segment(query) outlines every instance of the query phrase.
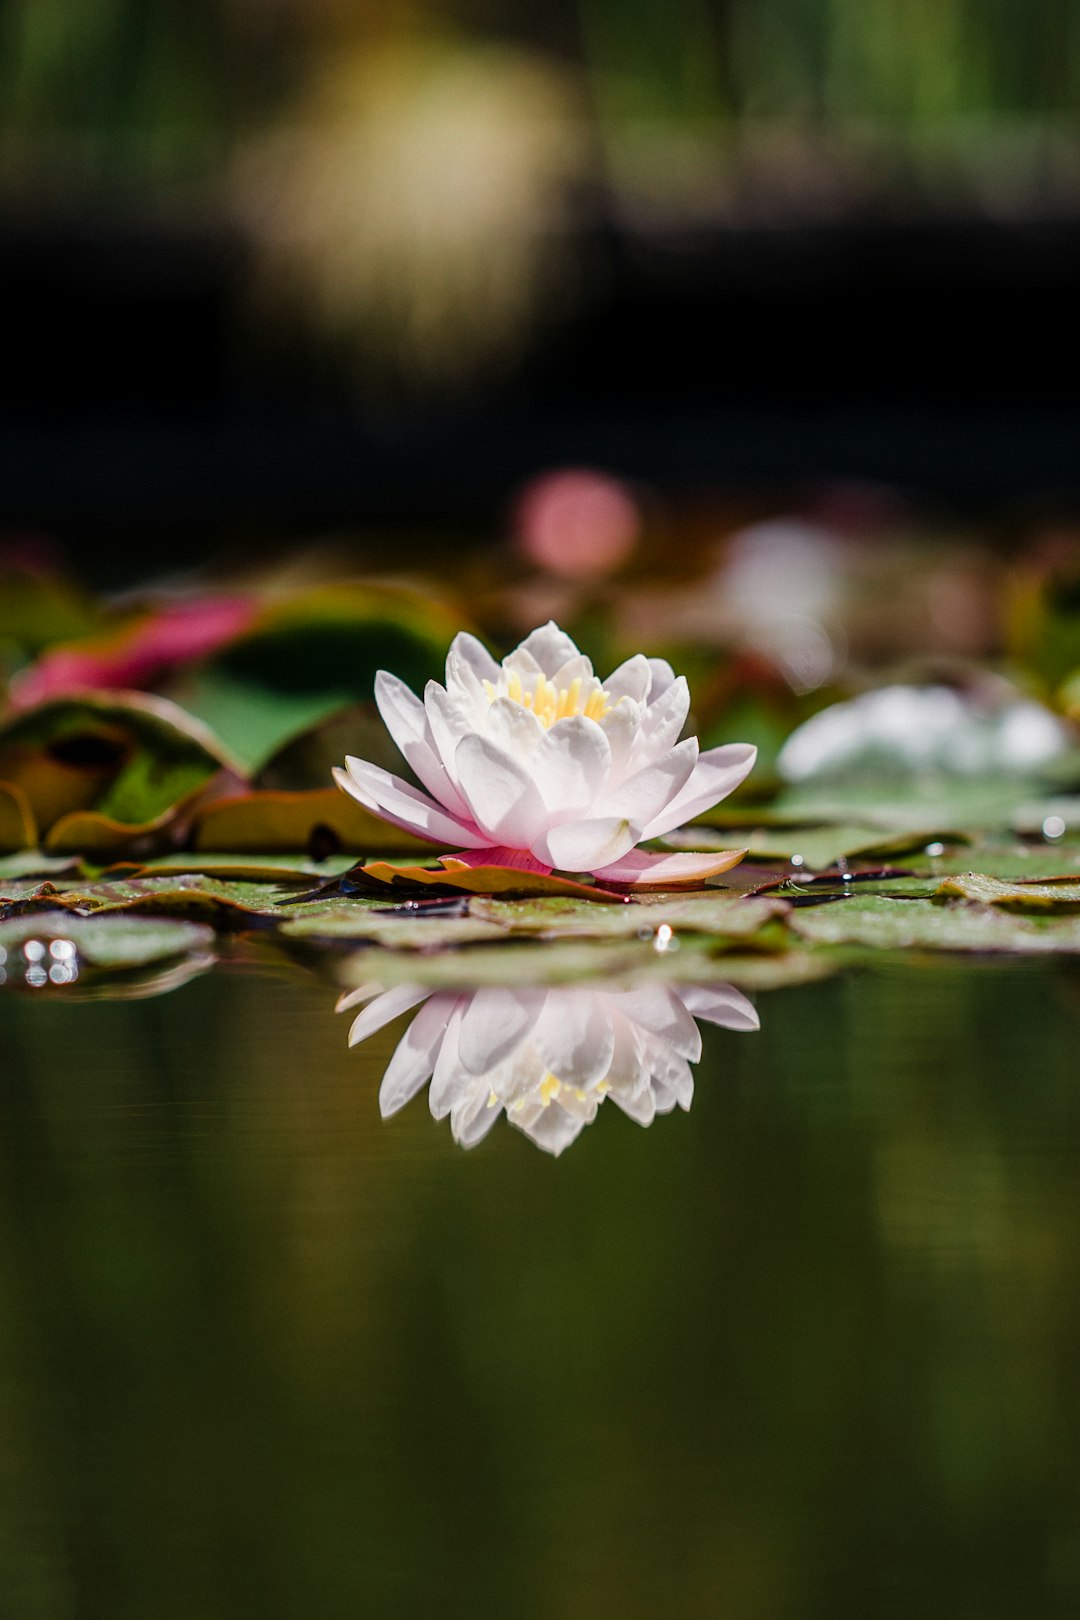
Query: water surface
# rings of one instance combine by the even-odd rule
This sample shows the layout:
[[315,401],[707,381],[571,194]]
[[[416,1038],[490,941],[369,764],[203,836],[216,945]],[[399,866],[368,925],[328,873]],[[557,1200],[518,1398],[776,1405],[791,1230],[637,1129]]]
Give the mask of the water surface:
[[692,1106],[640,1127],[608,1100],[559,1159],[501,1119],[467,1152],[418,1097],[384,1123],[376,1095],[407,1018],[352,1049],[326,983],[273,970],[214,972],[151,1000],[73,1002],[58,991],[5,993],[0,1004],[0,1565],[4,1612],[23,1620],[209,1620],[461,1615],[763,1620],[1018,1620],[1080,1613],[1080,1081],[1077,1063],[1080,975],[1073,966],[997,962],[887,968],[759,997],[759,1033],[703,1025]]

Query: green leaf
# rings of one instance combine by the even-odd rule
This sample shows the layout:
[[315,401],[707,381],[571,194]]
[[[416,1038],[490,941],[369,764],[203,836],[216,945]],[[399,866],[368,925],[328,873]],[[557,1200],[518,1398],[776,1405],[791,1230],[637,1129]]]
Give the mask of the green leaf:
[[822,908],[793,911],[788,926],[803,939],[818,945],[864,946],[883,951],[1011,952],[1025,954],[1080,951],[1080,918],[1041,918],[1011,915],[991,905],[859,894]]
[[1068,878],[1051,881],[1009,881],[974,872],[949,877],[936,890],[940,896],[957,897],[1016,911],[1040,913],[1080,911],[1080,881]]
[[715,940],[747,940],[790,909],[782,899],[731,897],[709,894],[692,897],[650,896],[623,906],[597,906],[594,902],[554,898],[513,901],[475,898],[470,905],[470,915],[489,919],[515,934],[528,933],[549,939],[570,937],[604,939],[643,937],[654,943],[659,929],[670,929],[672,935],[707,934]]
[[205,728],[163,698],[132,694],[89,694],[49,701],[8,719],[0,729],[0,779],[22,790],[39,829],[47,833],[73,814],[89,812],[112,823],[135,828],[157,823],[231,762],[216,740]]

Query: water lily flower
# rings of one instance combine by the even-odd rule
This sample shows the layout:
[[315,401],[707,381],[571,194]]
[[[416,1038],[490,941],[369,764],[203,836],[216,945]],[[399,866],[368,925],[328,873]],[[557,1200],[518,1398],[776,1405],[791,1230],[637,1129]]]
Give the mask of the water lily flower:
[[488,988],[467,992],[429,992],[409,984],[381,992],[365,987],[341,997],[339,1011],[367,1002],[351,1026],[349,1041],[354,1046],[417,1004],[421,1008],[399,1043],[382,1080],[378,1102],[384,1119],[397,1112],[430,1080],[429,1105],[436,1120],[449,1116],[454,1139],[465,1148],[477,1144],[502,1114],[543,1150],[558,1155],[594,1120],[605,1097],[643,1127],[676,1106],[689,1110],[694,1090],[690,1066],[701,1057],[702,1043],[696,1020],[703,1019],[732,1030],[756,1031],[760,1022],[748,999],[727,983],[706,987],[653,984],[623,991],[572,986],[548,988]]
[[429,681],[422,701],[394,674],[378,673],[375,699],[388,730],[422,788],[417,788],[370,762],[351,757],[333,774],[341,787],[378,816],[433,842],[445,843],[468,865],[511,865],[535,872],[587,873],[619,885],[698,882],[735,864],[743,851],[653,855],[636,849],[641,841],[661,837],[715,805],[745,779],[757,754],[752,745],[732,744],[701,752],[696,737],[679,740],[689,709],[688,683],[663,660],[635,655],[602,682],[569,636],[551,622],[531,633],[500,665],[471,634],[458,634],[448,653],[445,685]]

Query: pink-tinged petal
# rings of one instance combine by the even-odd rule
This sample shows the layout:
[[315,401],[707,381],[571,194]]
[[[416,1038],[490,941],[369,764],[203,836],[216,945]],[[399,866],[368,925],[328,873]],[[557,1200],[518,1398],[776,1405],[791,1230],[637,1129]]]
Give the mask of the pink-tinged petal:
[[338,785],[373,813],[394,825],[434,842],[459,844],[466,848],[476,848],[488,842],[473,825],[452,816],[418,790],[373,764],[347,756],[345,772],[336,766],[333,773]]
[[509,1057],[534,1027],[544,1005],[544,992],[528,990],[517,992],[501,988],[481,988],[470,997],[463,1013],[459,1036],[459,1051],[462,1065],[472,1076],[483,1076]]
[[556,868],[571,872],[594,872],[617,861],[638,843],[641,829],[621,818],[607,817],[571,822],[551,829],[532,845],[533,852]]
[[528,850],[512,849],[506,846],[487,846],[473,850],[457,852],[452,856],[440,857],[444,866],[459,865],[467,867],[486,867],[490,866],[514,869],[529,873],[549,875],[552,867],[534,857]]
[[508,1110],[507,1117],[511,1124],[521,1131],[540,1149],[557,1157],[576,1140],[588,1121],[585,1116],[573,1116],[557,1105],[546,1107],[537,1104],[531,1111],[524,1111],[518,1114]]
[[532,1041],[546,1069],[567,1086],[583,1088],[606,1077],[610,1066],[614,1048],[614,1035],[605,997],[588,990],[558,989],[550,993],[532,1033]]
[[481,685],[486,680],[494,682],[499,678],[499,664],[476,637],[466,632],[460,632],[452,641],[448,656],[470,672]]
[[546,677],[550,680],[562,666],[580,656],[579,650],[571,638],[551,620],[547,624],[531,632],[515,651],[527,653],[535,662]]
[[452,995],[440,994],[433,997],[421,1008],[400,1041],[383,1076],[378,1097],[380,1112],[383,1118],[388,1118],[402,1108],[416,1095],[433,1073],[450,1012],[458,999]]
[[[546,735],[543,725],[532,711],[508,698],[500,698],[491,702],[484,717],[482,728],[483,733],[492,743],[524,766]],[[527,768],[532,771],[531,763]]]
[[753,769],[757,751],[752,745],[731,744],[710,750],[701,755],[692,776],[678,795],[645,829],[643,838],[658,837],[709,809],[733,791]]
[[375,698],[381,717],[401,754],[420,781],[436,800],[457,816],[468,818],[467,806],[450,777],[437,750],[428,722],[425,706],[400,679],[385,671],[379,671],[375,683]]
[[742,859],[747,851],[741,850],[669,854],[633,850],[620,860],[596,871],[595,875],[604,882],[617,884],[621,887],[660,889],[701,886],[707,879],[730,869]]
[[357,1017],[350,1028],[348,1043],[350,1047],[355,1046],[430,996],[430,990],[407,984],[394,987],[368,1004]]
[[698,758],[697,738],[689,738],[676,747],[667,751],[661,759],[625,779],[617,788],[598,799],[593,807],[595,814],[621,816],[640,826],[647,826],[682,790],[694,771]]
[[652,677],[652,673],[649,662],[643,655],[637,654],[622,664],[601,683],[612,698],[626,697],[640,703],[644,702],[649,692]]
[[507,753],[497,748],[484,737],[473,734],[460,741],[455,758],[455,775],[470,806],[476,823],[488,835],[482,842],[507,845],[513,848],[529,849],[547,825],[548,815],[532,776]]
[[761,1026],[755,1009],[746,996],[730,985],[723,984],[712,986],[687,986],[677,992],[694,1019],[703,1019],[729,1029],[743,1031],[757,1031]]
[[584,816],[606,785],[610,773],[611,751],[607,736],[596,722],[580,716],[559,721],[545,734],[530,763],[530,769],[550,816],[556,820],[569,820]]

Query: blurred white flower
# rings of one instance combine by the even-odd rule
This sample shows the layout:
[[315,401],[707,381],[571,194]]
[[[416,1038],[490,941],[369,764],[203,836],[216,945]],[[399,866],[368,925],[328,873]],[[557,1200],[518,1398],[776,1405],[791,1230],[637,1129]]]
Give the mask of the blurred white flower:
[[781,775],[790,783],[826,781],[834,777],[864,776],[871,781],[911,775],[951,777],[1022,776],[1050,762],[1069,747],[1068,728],[1044,706],[1032,700],[1017,698],[990,705],[949,687],[893,685],[872,691],[822,710],[793,732],[781,751],[778,763]]
[[380,671],[375,686],[378,708],[397,746],[427,794],[371,763],[350,756],[334,774],[340,786],[371,811],[396,825],[433,841],[455,845],[466,865],[508,864],[543,873],[556,868],[619,884],[696,882],[735,865],[742,851],[653,855],[634,849],[641,840],[660,837],[712,807],[745,779],[757,754],[751,745],[731,744],[700,753],[696,737],[678,741],[689,709],[689,687],[666,662],[636,654],[601,683],[588,660],[565,633],[551,622],[533,633],[499,665],[472,635],[458,634],[448,654],[445,686],[429,681],[423,703],[397,677]]
[[760,1021],[746,997],[728,984],[687,988],[656,984],[624,991],[569,987],[529,989],[490,988],[469,992],[430,992],[407,985],[380,993],[364,988],[342,997],[339,1011],[369,1000],[352,1024],[349,1045],[356,1045],[418,1003],[421,1008],[399,1043],[382,1080],[378,1101],[384,1118],[396,1113],[430,1081],[429,1105],[436,1120],[449,1115],[454,1139],[469,1148],[485,1136],[501,1113],[539,1147],[556,1155],[573,1142],[607,1097],[643,1127],[677,1105],[688,1110],[694,1093],[691,1066],[702,1054],[698,1018],[736,1031],[756,1031]]

